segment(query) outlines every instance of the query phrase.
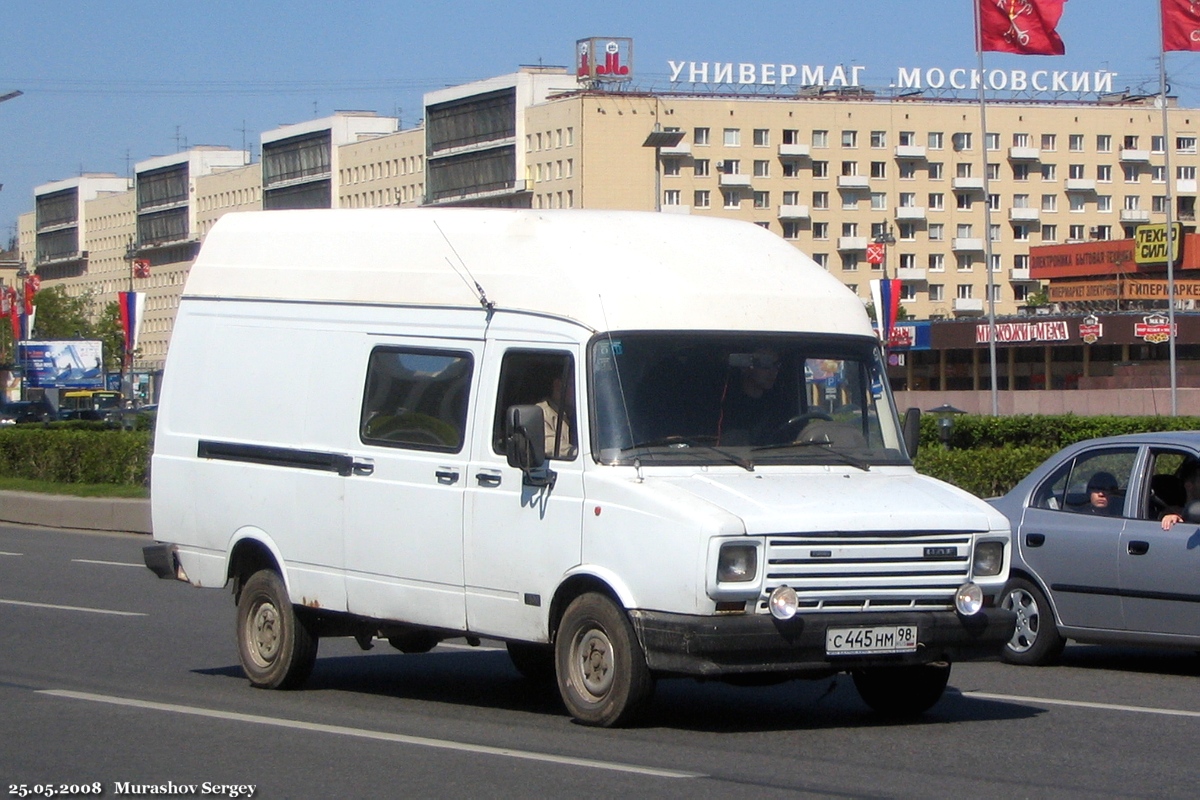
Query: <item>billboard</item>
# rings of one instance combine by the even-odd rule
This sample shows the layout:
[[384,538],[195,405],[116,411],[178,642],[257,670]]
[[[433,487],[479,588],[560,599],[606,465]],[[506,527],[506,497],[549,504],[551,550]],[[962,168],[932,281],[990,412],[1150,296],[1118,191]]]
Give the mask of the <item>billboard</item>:
[[98,340],[65,340],[61,341],[23,341],[18,344],[18,360],[24,371],[26,387],[35,388],[56,388],[101,389],[104,383],[103,350],[102,342]]

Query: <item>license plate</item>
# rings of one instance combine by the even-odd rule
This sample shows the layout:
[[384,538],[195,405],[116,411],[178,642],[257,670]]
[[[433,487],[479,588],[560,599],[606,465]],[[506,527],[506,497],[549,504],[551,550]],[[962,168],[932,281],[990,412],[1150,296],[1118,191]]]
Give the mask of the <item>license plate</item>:
[[914,652],[917,648],[917,626],[913,625],[905,626],[898,626],[843,628],[828,629],[826,636],[826,655],[847,655]]

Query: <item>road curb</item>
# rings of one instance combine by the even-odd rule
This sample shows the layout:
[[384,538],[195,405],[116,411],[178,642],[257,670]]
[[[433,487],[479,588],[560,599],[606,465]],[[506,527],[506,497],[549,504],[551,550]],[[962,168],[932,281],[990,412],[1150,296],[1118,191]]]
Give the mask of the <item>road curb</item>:
[[151,524],[150,503],[148,499],[108,498],[89,498],[14,491],[0,491],[0,521],[35,526],[81,530],[148,534],[152,532]]

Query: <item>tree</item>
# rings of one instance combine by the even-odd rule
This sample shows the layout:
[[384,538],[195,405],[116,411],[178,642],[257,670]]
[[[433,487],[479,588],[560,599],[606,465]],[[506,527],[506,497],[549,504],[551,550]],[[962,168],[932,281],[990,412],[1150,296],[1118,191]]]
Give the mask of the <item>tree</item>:
[[63,286],[55,286],[39,291],[35,297],[36,312],[33,334],[36,339],[63,339],[90,338],[92,327],[91,317],[93,302],[90,294],[85,294],[75,297],[69,296]]

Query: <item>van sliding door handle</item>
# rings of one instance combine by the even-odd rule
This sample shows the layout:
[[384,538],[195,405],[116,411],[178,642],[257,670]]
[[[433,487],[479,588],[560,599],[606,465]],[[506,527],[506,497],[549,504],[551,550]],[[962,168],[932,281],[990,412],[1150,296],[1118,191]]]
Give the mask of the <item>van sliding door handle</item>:
[[351,463],[353,475],[366,476],[373,474],[374,468],[374,463],[370,460],[356,460]]
[[499,471],[486,470],[476,473],[476,479],[479,486],[494,487],[501,485],[502,476]]
[[456,469],[442,467],[436,470],[435,473],[438,483],[448,485],[456,483],[459,479],[459,473]]

